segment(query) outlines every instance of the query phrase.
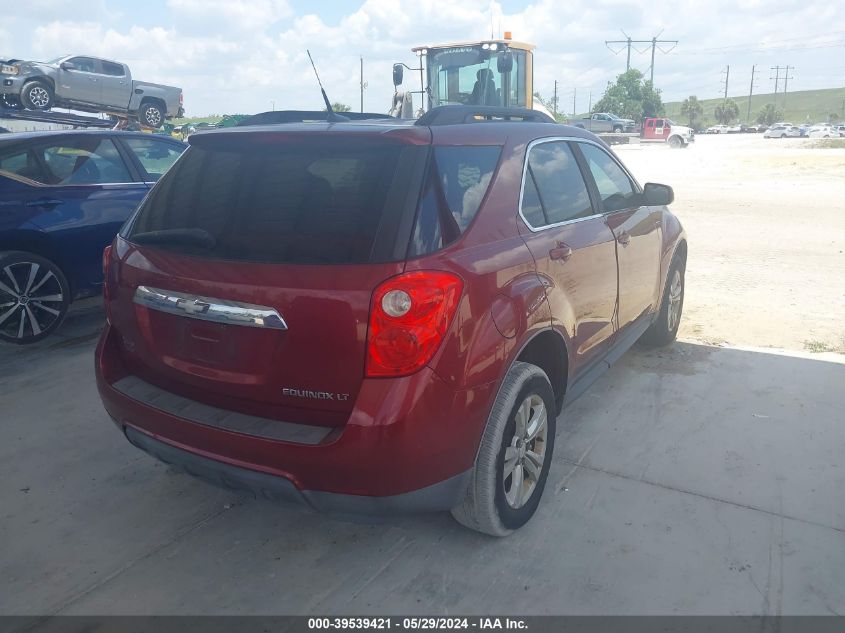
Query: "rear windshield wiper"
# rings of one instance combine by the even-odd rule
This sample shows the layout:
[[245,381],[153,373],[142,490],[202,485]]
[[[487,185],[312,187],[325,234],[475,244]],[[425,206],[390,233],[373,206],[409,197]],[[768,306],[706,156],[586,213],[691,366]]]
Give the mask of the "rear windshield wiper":
[[203,247],[209,249],[214,248],[216,244],[216,240],[214,236],[206,230],[198,228],[176,228],[137,233],[130,236],[129,240],[138,244],[180,244]]

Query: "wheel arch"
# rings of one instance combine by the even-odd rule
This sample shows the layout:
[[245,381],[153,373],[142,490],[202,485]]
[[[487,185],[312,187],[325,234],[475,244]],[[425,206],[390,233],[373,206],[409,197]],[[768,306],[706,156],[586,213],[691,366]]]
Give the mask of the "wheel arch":
[[562,335],[553,328],[549,327],[538,332],[526,341],[514,356],[508,367],[508,372],[515,361],[523,362],[532,364],[541,368],[549,378],[554,394],[559,413],[561,409],[569,380],[569,355],[567,343]]
[[61,271],[65,277],[71,292],[71,297],[75,297],[78,286],[77,280],[73,277],[66,263],[48,236],[37,230],[20,230],[13,233],[0,233],[0,251],[8,252],[13,251],[31,253],[52,261]]
[[164,119],[167,117],[167,107],[165,101],[161,97],[155,96],[143,96],[139,104],[138,108],[137,113],[139,117],[144,105],[151,102],[160,107]]
[[22,86],[25,86],[31,82],[36,81],[47,84],[53,94],[54,98],[56,97],[55,83],[54,79],[44,74],[40,74],[36,75],[33,75],[26,78]]

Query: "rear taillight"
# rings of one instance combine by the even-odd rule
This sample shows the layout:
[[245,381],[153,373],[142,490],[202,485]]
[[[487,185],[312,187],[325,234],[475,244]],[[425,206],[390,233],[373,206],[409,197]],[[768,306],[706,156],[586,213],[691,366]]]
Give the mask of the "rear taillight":
[[417,271],[403,274],[387,280],[374,290],[371,308],[367,347],[366,376],[371,377],[395,377],[414,373],[428,363],[441,344],[457,308],[462,289],[462,280],[454,274],[440,271]]
[[106,312],[107,321],[111,324],[111,317],[109,301],[110,299],[110,286],[111,280],[110,276],[111,260],[112,246],[110,245],[105,247],[102,258],[103,280],[103,295]]

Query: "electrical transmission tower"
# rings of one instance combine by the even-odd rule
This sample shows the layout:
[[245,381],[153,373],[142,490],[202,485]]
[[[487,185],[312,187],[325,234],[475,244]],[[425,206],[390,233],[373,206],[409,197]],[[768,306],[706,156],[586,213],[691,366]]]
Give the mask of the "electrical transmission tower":
[[[619,54],[622,50],[627,49],[626,73],[630,68],[631,51],[632,47],[639,53],[644,53],[648,50],[648,46],[640,51],[634,44],[646,44],[651,46],[651,53],[650,80],[654,86],[654,61],[656,49],[660,49],[662,53],[667,54],[677,46],[678,40],[662,40],[658,39],[662,31],[650,40],[634,40],[623,31],[622,32],[626,39],[620,40],[606,41],[605,43],[608,49],[615,54]],[[622,44],[626,46],[617,50],[612,49],[610,45],[617,45]],[[671,48],[665,50],[658,44],[672,44]]]

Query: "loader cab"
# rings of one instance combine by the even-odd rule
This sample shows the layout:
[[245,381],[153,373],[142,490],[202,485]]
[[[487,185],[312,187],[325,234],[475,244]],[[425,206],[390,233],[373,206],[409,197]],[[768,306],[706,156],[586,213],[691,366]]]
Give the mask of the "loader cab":
[[447,105],[466,105],[533,108],[533,53],[534,45],[510,40],[506,32],[506,38],[416,47],[412,50],[419,56],[419,68],[411,68],[402,64],[394,64],[393,78],[398,94],[404,79],[404,68],[410,70],[409,85],[414,82],[413,75],[419,74],[420,90],[409,90],[414,96],[414,110],[417,115],[432,108]]

